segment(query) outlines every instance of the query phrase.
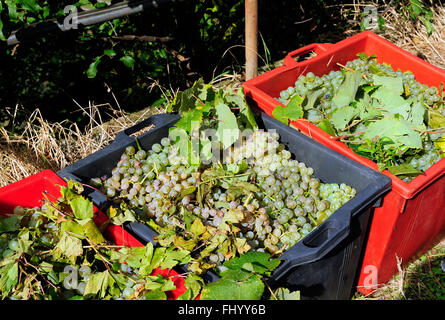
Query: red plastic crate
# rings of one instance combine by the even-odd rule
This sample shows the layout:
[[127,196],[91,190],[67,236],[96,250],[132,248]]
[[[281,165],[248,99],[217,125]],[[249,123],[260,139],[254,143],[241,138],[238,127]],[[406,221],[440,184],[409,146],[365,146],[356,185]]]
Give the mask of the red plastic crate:
[[[61,196],[60,190],[60,186],[65,186],[68,184],[51,170],[45,170],[43,171],[11,184],[4,187],[0,188],[0,215],[12,214],[15,207],[19,205],[23,207],[39,207],[43,205],[43,199],[46,197],[51,200],[55,200]],[[104,232],[104,236],[110,241],[114,242],[117,245],[136,247],[145,246],[127,232],[121,226],[110,224],[109,223]],[[164,277],[171,277],[177,289],[165,293],[169,300],[175,300],[186,291],[184,278],[180,276],[175,270],[157,268],[153,271],[152,275],[160,274]],[[108,217],[94,206],[94,222],[99,226],[108,221]]]
[[[368,295],[376,288],[375,284],[385,284],[397,271],[397,257],[401,259],[403,267],[432,247],[445,236],[445,159],[441,159],[424,173],[407,183],[386,170],[382,172],[392,179],[392,190],[383,199],[383,204],[374,211],[357,287],[360,292]],[[420,83],[439,88],[441,83],[445,83],[445,70],[440,69],[411,54],[372,32],[366,31],[334,44],[313,44],[294,51],[287,55],[282,66],[245,82],[243,86],[247,99],[271,116],[275,107],[281,104],[273,97],[278,97],[281,91],[293,85],[300,75],[312,72],[318,76],[341,68],[338,64],[344,65],[348,62],[357,58],[356,53],[364,52],[368,55],[375,54],[378,62],[391,64],[394,70],[412,71]],[[317,141],[342,154],[377,171],[379,169],[376,163],[355,153],[343,143],[334,139],[328,134],[305,119],[290,122],[293,126]],[[318,54],[312,58],[297,63],[296,57],[314,50]]]

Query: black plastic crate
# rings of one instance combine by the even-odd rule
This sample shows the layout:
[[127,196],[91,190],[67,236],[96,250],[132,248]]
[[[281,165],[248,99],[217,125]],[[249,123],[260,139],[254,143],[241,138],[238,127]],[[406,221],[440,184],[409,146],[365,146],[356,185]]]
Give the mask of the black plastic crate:
[[[280,140],[298,161],[303,162],[314,169],[314,175],[325,183],[345,183],[357,190],[356,196],[341,207],[320,225],[280,256],[282,263],[271,275],[270,286],[286,286],[292,290],[300,290],[302,299],[349,299],[355,290],[356,277],[368,228],[368,223],[372,215],[372,208],[380,205],[383,195],[391,189],[391,179],[356,162],[330,149],[261,112],[257,118],[259,127],[266,130],[275,129],[280,136]],[[128,136],[153,123],[155,128],[137,137],[139,145],[144,149],[148,149],[162,138],[168,136],[168,129],[181,118],[176,114],[162,114],[153,116],[119,133],[111,145],[59,171],[60,176],[86,183],[92,178],[111,174],[111,170],[116,165],[125,149],[129,145],[137,146],[135,138]],[[125,223],[125,229],[143,242],[153,241],[155,231],[143,223]],[[107,199],[102,193],[92,190],[87,194],[98,207],[107,206]],[[215,281],[218,277],[213,271],[208,271],[204,279],[208,281]]]

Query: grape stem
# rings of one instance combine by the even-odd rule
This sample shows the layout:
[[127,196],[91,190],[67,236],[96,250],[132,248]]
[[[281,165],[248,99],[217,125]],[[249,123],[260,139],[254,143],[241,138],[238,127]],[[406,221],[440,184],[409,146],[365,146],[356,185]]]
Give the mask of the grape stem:
[[361,132],[357,132],[355,133],[349,134],[338,136],[332,137],[332,139],[337,140],[344,138],[350,137],[358,135],[363,134],[366,132],[364,131],[359,131]]
[[139,151],[142,150],[142,149],[140,145],[137,137],[135,137],[135,141],[137,145]]

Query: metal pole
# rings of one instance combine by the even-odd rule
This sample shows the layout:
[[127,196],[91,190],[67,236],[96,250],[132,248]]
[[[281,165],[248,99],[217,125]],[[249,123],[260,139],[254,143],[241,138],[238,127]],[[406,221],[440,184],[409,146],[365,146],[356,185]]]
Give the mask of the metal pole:
[[[185,0],[131,0],[115,4],[104,8],[81,12],[78,13],[76,17],[75,23],[80,26],[87,26],[107,21],[141,12],[149,8],[159,6],[169,2],[179,2]],[[35,24],[25,28],[14,31],[5,43],[8,45],[14,45],[20,42],[34,40],[36,39],[52,33],[58,33],[71,30],[71,28],[67,28],[65,23],[52,19],[47,21]]]
[[258,0],[245,0],[245,42],[246,46],[245,50],[246,62],[246,81],[251,79],[257,76],[258,62],[257,52],[258,44]]

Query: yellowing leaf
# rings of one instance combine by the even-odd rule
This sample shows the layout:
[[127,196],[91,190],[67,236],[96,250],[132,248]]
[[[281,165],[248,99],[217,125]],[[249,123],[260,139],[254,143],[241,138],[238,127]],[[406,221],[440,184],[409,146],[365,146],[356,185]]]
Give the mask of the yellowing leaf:
[[190,230],[191,233],[196,236],[200,236],[202,234],[206,231],[206,228],[202,222],[201,219],[197,218],[196,218],[192,224]]

